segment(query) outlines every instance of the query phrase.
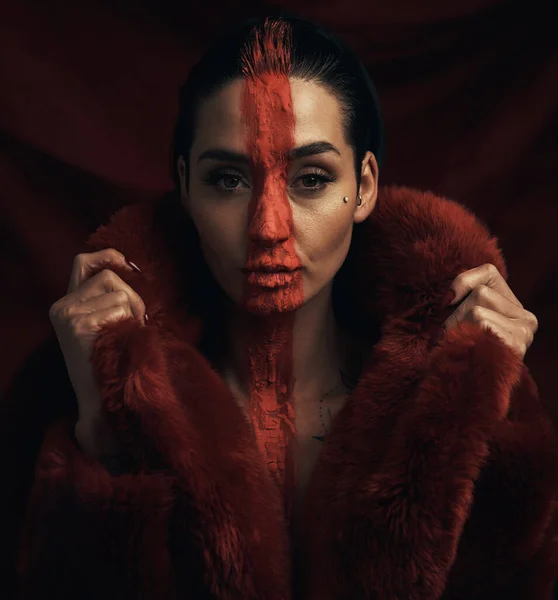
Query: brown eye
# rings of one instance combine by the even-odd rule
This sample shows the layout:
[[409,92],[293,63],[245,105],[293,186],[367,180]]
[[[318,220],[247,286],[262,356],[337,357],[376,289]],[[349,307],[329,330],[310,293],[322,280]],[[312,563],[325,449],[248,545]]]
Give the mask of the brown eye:
[[310,187],[308,188],[316,187],[321,183],[320,178],[319,176],[313,174],[311,175],[306,175],[301,178],[305,187]]
[[232,175],[223,175],[221,179],[222,179],[223,187],[229,189],[234,189],[239,186],[238,185],[240,181],[240,178]]
[[227,194],[241,191],[249,187],[242,175],[238,174],[235,172],[229,172],[220,170],[216,170],[209,173],[203,180],[206,184],[214,188],[219,192]]
[[312,172],[300,175],[295,182],[295,187],[297,187],[297,183],[300,190],[310,193],[315,193],[324,190],[328,185],[334,181],[334,178],[321,172]]

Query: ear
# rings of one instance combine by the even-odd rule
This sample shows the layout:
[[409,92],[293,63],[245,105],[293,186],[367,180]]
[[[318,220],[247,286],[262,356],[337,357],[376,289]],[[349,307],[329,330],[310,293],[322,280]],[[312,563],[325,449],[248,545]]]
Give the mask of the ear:
[[190,209],[189,208],[189,201],[187,185],[186,180],[186,166],[184,158],[181,154],[177,161],[179,179],[180,181],[180,188],[181,202],[186,210]]
[[366,219],[372,212],[376,204],[378,193],[378,181],[379,171],[375,155],[370,151],[365,154],[362,164],[360,188],[358,192],[362,197],[362,204],[358,207],[355,203],[354,217],[353,219],[354,223],[360,223]]

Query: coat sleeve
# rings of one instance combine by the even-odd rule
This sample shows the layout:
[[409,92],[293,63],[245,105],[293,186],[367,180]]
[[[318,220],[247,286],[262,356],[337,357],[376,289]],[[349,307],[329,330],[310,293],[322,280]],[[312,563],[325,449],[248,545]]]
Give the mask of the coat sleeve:
[[[549,600],[557,563],[556,504],[558,493],[558,446],[554,428],[539,402],[535,385],[521,359],[489,331],[465,322],[447,333],[442,343],[434,349],[412,387],[407,383],[397,403],[379,405],[384,414],[369,422],[367,436],[358,436],[368,413],[367,403],[354,404],[354,413],[346,412],[347,423],[356,423],[349,448],[354,456],[339,463],[344,470],[344,479],[350,478],[351,497],[341,494],[341,484],[332,485],[321,471],[315,479],[313,491],[326,498],[327,511],[306,511],[316,550],[312,564],[308,600],[343,597],[420,600],[472,599],[477,600]],[[401,370],[390,369],[392,359],[399,366],[398,346],[379,349],[375,358],[389,376],[370,380],[367,392],[381,399]],[[344,448],[331,443],[328,456],[332,461]],[[342,549],[353,548],[349,557]],[[343,580],[334,574],[344,572]]]
[[522,366],[519,384],[514,388],[506,417],[497,423],[488,442],[488,454],[475,485],[473,504],[459,541],[455,562],[448,581],[448,591],[458,590],[462,596],[479,599],[506,598],[551,600],[553,587],[558,575],[558,442],[554,425],[539,399],[536,386],[527,368]]
[[18,568],[19,592],[22,599],[51,598],[98,598],[173,597],[171,588],[173,579],[166,539],[174,501],[173,479],[161,472],[113,476],[99,463],[82,452],[73,437],[73,421],[61,418],[49,428],[40,451],[22,533]]
[[[408,554],[404,569],[397,572],[398,584],[409,590],[413,599],[457,598],[530,600],[550,598],[557,565],[556,506],[558,495],[558,444],[554,427],[541,405],[534,382],[520,358],[491,332],[467,323],[448,334],[443,346],[437,350],[410,409],[406,410],[395,431],[389,457],[375,479],[380,492],[376,498],[378,523],[383,523],[393,534],[394,543],[402,544]],[[386,509],[384,494],[402,493],[401,501]],[[400,528],[393,529],[395,519],[401,519]]]
[[[138,427],[121,390],[127,382],[114,376],[119,385],[112,398],[114,409],[129,426],[130,444],[137,446],[138,452],[131,459],[133,466],[130,474],[112,476],[104,466],[81,451],[74,437],[77,409],[74,395],[56,339],[51,339],[35,351],[12,381],[0,404],[0,464],[5,486],[0,498],[0,543],[4,559],[0,563],[0,596],[4,599],[36,600],[40,598],[75,599],[173,598],[176,578],[171,569],[170,548],[182,530],[177,514],[185,515],[185,495],[178,493],[175,474],[155,453],[148,440],[139,441]],[[184,560],[181,571],[184,580],[189,581],[190,569],[184,568],[190,561]],[[190,552],[190,547],[183,542],[178,554],[184,556]]]

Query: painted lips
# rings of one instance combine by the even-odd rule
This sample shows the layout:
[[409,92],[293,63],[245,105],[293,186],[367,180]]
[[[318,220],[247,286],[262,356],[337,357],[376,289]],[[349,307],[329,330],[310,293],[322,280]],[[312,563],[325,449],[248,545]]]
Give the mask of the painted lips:
[[287,286],[293,282],[296,274],[299,269],[295,269],[293,270],[263,271],[256,271],[244,270],[247,276],[247,280],[249,284],[267,288],[277,288]]

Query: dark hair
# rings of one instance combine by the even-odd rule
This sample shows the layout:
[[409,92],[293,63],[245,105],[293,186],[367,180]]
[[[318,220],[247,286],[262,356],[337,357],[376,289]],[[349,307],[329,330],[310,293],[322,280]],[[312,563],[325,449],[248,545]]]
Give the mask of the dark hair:
[[[353,148],[355,156],[355,174],[359,185],[362,160],[368,150],[373,152],[379,164],[383,161],[384,150],[383,127],[377,95],[373,84],[365,68],[354,52],[341,41],[314,23],[296,16],[282,13],[276,17],[289,24],[291,31],[291,76],[320,83],[335,95],[342,108],[347,143]],[[242,75],[241,59],[243,50],[253,34],[255,28],[263,28],[264,18],[252,18],[235,26],[213,44],[191,71],[179,94],[179,114],[174,132],[171,154],[171,167],[175,187],[179,189],[177,162],[179,155],[184,156],[187,169],[189,153],[195,135],[197,111],[202,100]]]

